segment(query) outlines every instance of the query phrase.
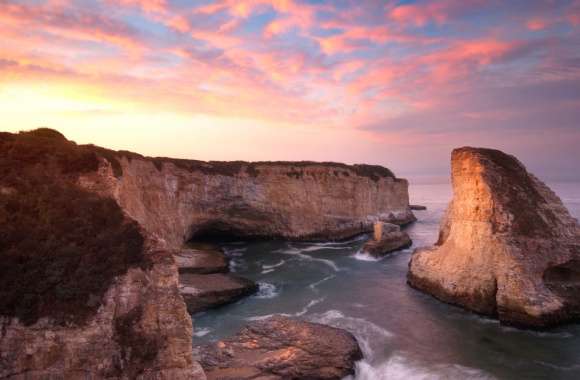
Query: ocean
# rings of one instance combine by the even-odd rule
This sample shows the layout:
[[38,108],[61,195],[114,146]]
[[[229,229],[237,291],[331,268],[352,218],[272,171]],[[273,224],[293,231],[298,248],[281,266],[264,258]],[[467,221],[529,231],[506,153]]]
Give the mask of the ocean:
[[[432,245],[437,239],[440,219],[451,197],[450,184],[423,184],[410,186],[411,203],[425,205],[428,210],[414,212],[419,220],[406,229],[413,240],[413,247],[378,260],[360,254],[359,250],[368,237],[363,236],[344,242],[303,243],[272,241],[227,243],[222,246],[231,258],[231,271],[260,283],[260,292],[234,304],[194,315],[194,346],[230,336],[250,321],[262,319],[274,314],[293,316],[346,329],[355,335],[364,353],[364,360],[358,363],[355,380],[440,379],[580,379],[580,325],[570,325],[543,332],[521,330],[500,325],[496,320],[474,314],[457,307],[442,303],[409,287],[406,283],[407,266],[412,252],[417,247]],[[559,195],[574,217],[580,218],[580,183],[549,183],[550,187]]]

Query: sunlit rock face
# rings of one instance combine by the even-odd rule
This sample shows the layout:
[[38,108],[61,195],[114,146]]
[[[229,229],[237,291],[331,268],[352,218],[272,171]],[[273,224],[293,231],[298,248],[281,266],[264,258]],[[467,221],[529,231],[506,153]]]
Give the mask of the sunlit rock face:
[[235,336],[212,344],[196,348],[196,356],[206,372],[207,380],[244,380],[259,379],[280,380],[303,379],[338,380],[354,373],[354,363],[362,358],[362,353],[354,336],[346,331],[319,324],[302,321],[280,316],[274,316],[265,320],[252,322]]
[[149,231],[175,247],[192,238],[206,235],[298,239],[341,239],[372,230],[372,223],[377,220],[400,224],[405,224],[415,220],[408,203],[408,182],[397,178],[387,169],[375,166],[301,162],[285,163],[206,162],[147,158],[115,152],[114,156],[104,161],[99,175],[87,175],[82,180],[85,186],[106,192],[113,196],[127,213]]
[[416,250],[409,265],[408,284],[447,302],[459,305],[476,312],[496,316],[504,323],[532,327],[544,327],[577,319],[580,315],[580,231],[576,220],[572,218],[558,197],[548,187],[527,171],[516,158],[496,150],[466,147],[453,150],[452,157],[453,198],[442,221],[439,240],[434,247]]

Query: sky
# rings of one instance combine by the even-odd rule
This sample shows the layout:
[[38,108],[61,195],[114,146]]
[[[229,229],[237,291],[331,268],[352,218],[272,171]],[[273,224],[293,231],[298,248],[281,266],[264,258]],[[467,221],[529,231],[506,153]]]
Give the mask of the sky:
[[439,1],[313,0],[103,0],[0,0],[0,131],[19,131],[45,126],[62,131],[69,139],[148,155],[213,160],[307,160],[378,164],[391,168],[399,176],[414,178],[448,177],[451,149],[466,145],[496,148],[515,155],[540,177],[549,180],[580,180],[580,0],[443,0]]

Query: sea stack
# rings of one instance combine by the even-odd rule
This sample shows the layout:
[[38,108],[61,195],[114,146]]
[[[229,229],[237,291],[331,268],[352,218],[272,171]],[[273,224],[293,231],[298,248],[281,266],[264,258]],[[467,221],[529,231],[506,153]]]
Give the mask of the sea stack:
[[418,249],[414,254],[409,265],[408,282],[412,287],[428,293],[445,302],[462,306],[475,312],[498,317],[502,323],[524,327],[541,328],[575,320],[580,317],[580,229],[576,220],[572,218],[556,194],[534,176],[514,157],[498,150],[464,147],[452,151],[452,166],[453,198],[442,221],[438,242],[431,248]]

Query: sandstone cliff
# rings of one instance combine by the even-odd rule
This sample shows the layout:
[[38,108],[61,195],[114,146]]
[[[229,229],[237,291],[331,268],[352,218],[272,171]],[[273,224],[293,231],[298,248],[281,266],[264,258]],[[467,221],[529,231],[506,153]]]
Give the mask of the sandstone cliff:
[[320,163],[225,163],[146,158],[129,152],[115,152],[93,146],[78,146],[54,130],[43,129],[19,134],[0,133],[0,378],[21,379],[51,378],[186,379],[205,379],[205,374],[192,356],[192,323],[178,288],[178,274],[173,251],[190,238],[205,234],[302,239],[338,239],[367,231],[377,219],[404,224],[414,219],[408,207],[407,183],[382,167]]
[[170,246],[177,247],[193,237],[208,234],[250,237],[300,239],[341,239],[372,230],[372,222],[379,219],[390,223],[405,224],[413,221],[414,217],[408,206],[408,182],[397,178],[389,170],[377,166],[303,162],[288,163],[278,162],[249,163],[243,162],[207,162],[148,158],[122,152],[101,151],[104,158],[98,174],[89,173],[80,178],[83,186],[113,196],[128,214],[150,232],[166,241]]
[[178,278],[173,253],[124,214],[116,202],[79,188],[76,184],[80,174],[97,170],[100,161],[91,149],[80,147],[50,129],[14,135],[0,132],[0,378],[17,379],[205,379],[203,371],[193,359],[191,346],[192,323],[177,287]]
[[433,248],[416,250],[409,265],[408,281],[411,286],[431,294],[444,301],[462,306],[479,313],[496,316],[504,323],[535,327],[544,327],[580,318],[580,231],[576,220],[571,217],[560,200],[548,187],[527,171],[516,158],[496,150],[473,148],[460,148],[452,152],[453,199],[442,222],[439,240]]

